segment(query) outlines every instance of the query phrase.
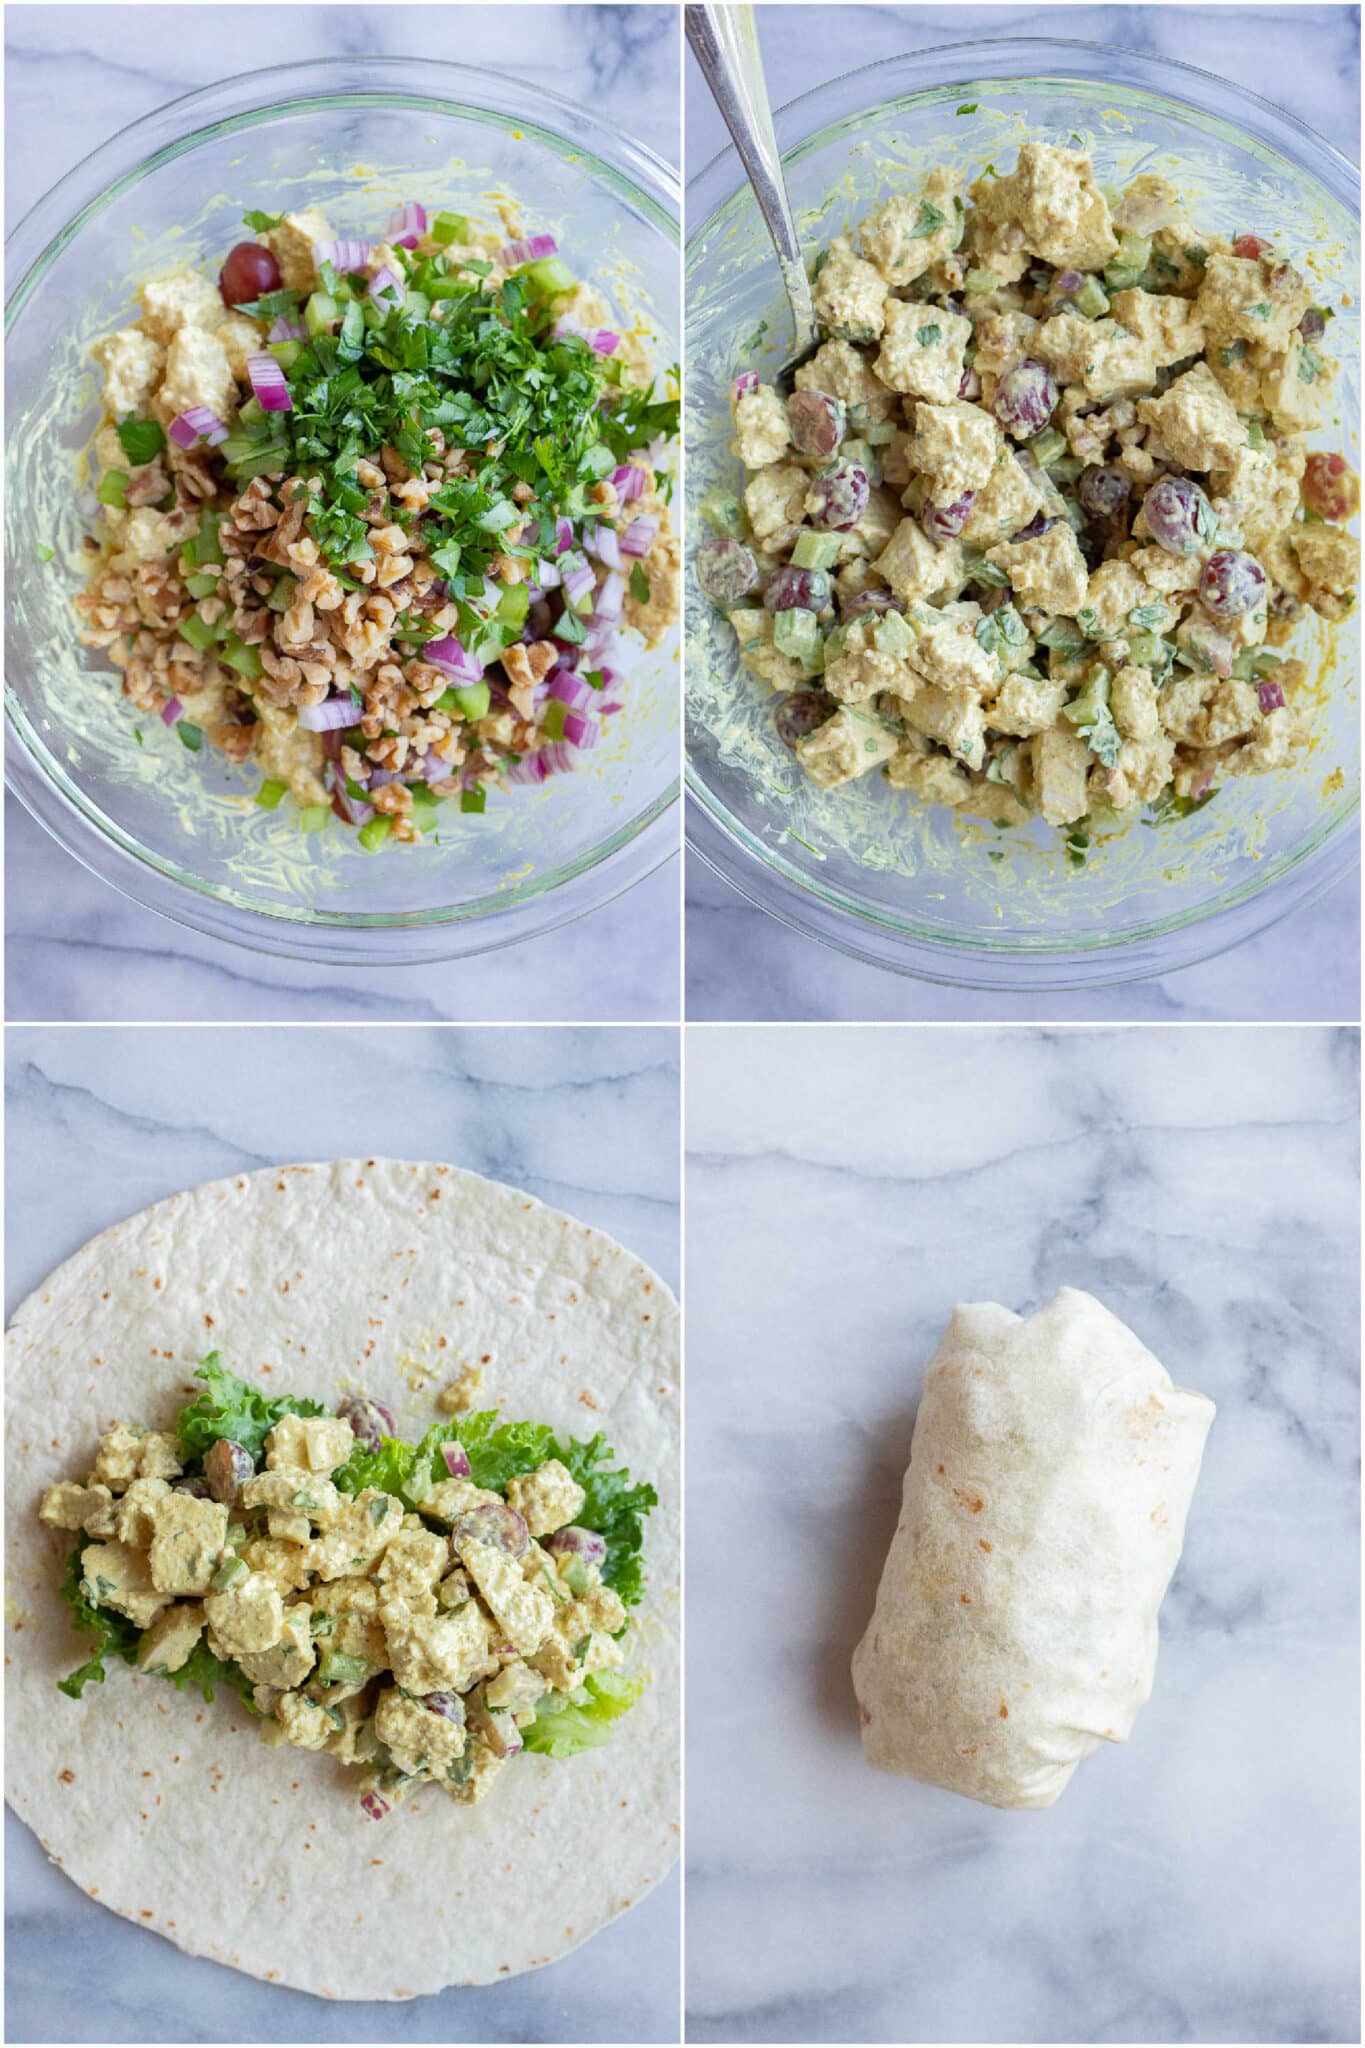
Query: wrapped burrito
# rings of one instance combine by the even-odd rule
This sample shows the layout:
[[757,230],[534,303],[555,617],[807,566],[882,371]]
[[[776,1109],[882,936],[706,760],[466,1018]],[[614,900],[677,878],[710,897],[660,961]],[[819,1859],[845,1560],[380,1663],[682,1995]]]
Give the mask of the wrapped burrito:
[[1063,1287],[1045,1307],[1026,1319],[992,1302],[958,1306],[926,1373],[897,1530],[882,1574],[873,1617],[852,1661],[866,1761],[878,1770],[914,1777],[1002,1808],[1044,1808],[1056,1801],[1080,1761],[1103,1740],[1124,1741],[1153,1684],[1159,1607],[1181,1553],[1184,1527],[1215,1405],[1177,1386],[1132,1331],[1086,1292]]

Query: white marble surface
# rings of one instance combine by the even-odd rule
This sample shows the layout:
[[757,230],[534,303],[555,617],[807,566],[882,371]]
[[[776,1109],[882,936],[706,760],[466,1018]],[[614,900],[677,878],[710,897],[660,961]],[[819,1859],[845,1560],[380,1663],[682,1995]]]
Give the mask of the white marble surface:
[[[476,1020],[657,1020],[678,1016],[679,876],[676,860],[596,915],[550,937],[472,961],[410,969],[338,969],[274,960],[189,932],[123,899],[62,853],[14,800],[6,804],[8,1005],[12,1019]],[[678,161],[678,31],[675,10],[666,6],[261,6],[248,10],[220,5],[20,7],[6,9],[6,218],[11,227],[71,165],[128,122],[186,92],[253,67],[337,54],[441,57],[499,68],[539,85],[590,104],[674,163]]]
[[[1360,1014],[1359,884],[1339,887],[1302,916],[1207,964],[1130,988],[1024,999],[910,983],[825,950],[768,918],[693,861],[687,877],[687,1015],[695,1019],[807,1019],[1298,1020],[1354,1021]],[[847,4],[836,8],[765,6],[760,11],[762,47],[773,105],[780,106],[830,75],[893,54],[986,36],[1051,35],[1114,45],[1180,60],[1234,81],[1285,107],[1358,161],[1360,118],[1359,8],[1351,6],[963,6],[950,9]],[[689,51],[686,58],[686,166],[690,178],[726,144],[726,132]]]
[[[551,1031],[253,1029],[214,1032],[211,1083],[203,1039],[180,1029],[42,1031],[7,1029],[7,1290],[10,1309],[55,1265],[99,1229],[182,1186],[287,1159],[415,1149],[514,1183],[614,1234],[676,1286],[678,1277],[678,1078],[676,1033],[658,1029]],[[664,2041],[677,2039],[679,1882],[676,1871],[635,1910],[556,1965],[498,1986],[395,2005],[325,2003],[182,1954],[165,1941],[104,1911],[47,1862],[30,1832],[6,1813],[6,2039],[13,2042],[146,2041]]]
[[[1345,1030],[1026,1031],[742,1028],[688,1032],[687,1976],[692,2041],[1359,2042],[1358,1034]],[[921,1371],[957,1299],[1040,1306],[1062,1282],[1089,1288],[1134,1327],[1174,1374],[1218,1403],[1179,1568],[1165,1604],[1155,1690],[1128,1743],[1096,1752],[1050,1811],[1005,1813],[863,1766],[848,1667],[896,1520]]]

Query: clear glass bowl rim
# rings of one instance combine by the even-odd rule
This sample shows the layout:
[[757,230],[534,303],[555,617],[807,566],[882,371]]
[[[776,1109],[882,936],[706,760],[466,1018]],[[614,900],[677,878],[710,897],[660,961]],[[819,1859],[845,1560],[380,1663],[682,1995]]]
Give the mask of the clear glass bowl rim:
[[[872,965],[942,985],[1026,990],[1096,987],[1145,978],[1215,956],[1317,899],[1358,865],[1358,790],[1324,828],[1207,904],[1114,939],[952,940],[908,922],[896,924],[819,885],[754,836],[710,791],[688,755],[687,849],[750,902],[793,929]],[[818,145],[850,115],[822,119],[829,100],[866,80],[863,112],[872,119],[912,106],[922,96],[981,83],[1039,86],[1076,77],[1229,125],[1234,112],[1242,135],[1316,180],[1337,204],[1358,218],[1358,171],[1338,149],[1296,116],[1247,89],[1190,64],[1086,39],[1022,36],[955,42],[878,59],[812,86],[774,112],[783,160]],[[727,144],[688,180],[685,291],[695,250],[744,181],[733,145]],[[887,74],[915,68],[913,88],[884,96]],[[1197,82],[1204,96],[1180,97],[1180,79]],[[1124,75],[1111,76],[1117,59]],[[725,175],[726,190],[712,191]]]
[[[82,866],[132,899],[180,923],[268,954],[376,965],[420,963],[494,950],[555,929],[617,898],[677,853],[678,778],[586,853],[512,891],[459,905],[407,913],[341,913],[248,904],[143,847],[111,819],[28,736],[28,721],[6,678],[5,781],[24,807]],[[533,114],[505,104],[531,92],[526,80],[490,67],[425,59],[340,56],[252,69],[195,89],[139,116],[84,156],[38,199],[7,237],[6,332],[23,311],[53,261],[112,195],[211,134],[248,126],[281,111],[364,105],[409,105],[447,114],[466,108],[572,149],[613,182],[625,186],[662,233],[678,237],[682,190],[677,172],[651,148],[562,96],[537,86]]]

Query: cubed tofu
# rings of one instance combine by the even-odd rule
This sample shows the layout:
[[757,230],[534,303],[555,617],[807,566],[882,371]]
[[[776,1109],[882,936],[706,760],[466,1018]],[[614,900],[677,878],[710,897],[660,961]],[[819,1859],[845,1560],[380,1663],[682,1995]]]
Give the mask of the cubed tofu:
[[124,1614],[140,1629],[148,1627],[169,1601],[170,1596],[154,1586],[150,1577],[146,1552],[119,1541],[89,1544],[81,1552],[83,1583],[90,1589],[89,1596],[93,1605],[111,1608]]
[[1287,348],[1291,335],[1312,303],[1312,294],[1301,275],[1275,258],[1243,258],[1231,254],[1211,253],[1194,309],[1212,345],[1239,339],[1280,350]]
[[97,345],[91,352],[105,371],[103,401],[107,412],[115,421],[141,414],[159,384],[165,362],[165,351],[160,342],[139,328],[132,327],[120,330]]
[[534,1708],[547,1689],[545,1676],[526,1663],[516,1659],[485,1684],[483,1691],[486,1705],[494,1711],[505,1710],[516,1713]]
[[1069,825],[1085,815],[1088,807],[1087,778],[1091,757],[1089,750],[1068,725],[1061,723],[1049,731],[1038,734],[1030,741],[1033,789],[1036,803],[1047,823],[1054,826]]
[[418,1699],[407,1698],[395,1687],[382,1692],[375,1714],[375,1734],[386,1745],[399,1769],[413,1775],[424,1771],[434,1777],[444,1777],[447,1766],[462,1755],[466,1738],[462,1724],[426,1706]]
[[525,1581],[518,1562],[497,1546],[457,1534],[453,1540],[459,1559],[508,1641],[524,1656],[534,1651],[549,1630],[553,1617],[553,1604],[549,1592]]
[[316,1577],[328,1581],[367,1568],[387,1547],[402,1527],[403,1507],[398,1498],[367,1487],[329,1523],[324,1534],[307,1545],[308,1566]]
[[952,505],[968,493],[980,492],[990,480],[1001,451],[1001,435],[993,419],[978,406],[956,400],[944,406],[922,401],[915,408],[915,434],[908,451],[909,466],[927,480],[930,503],[941,506]]
[[509,1758],[497,1756],[487,1744],[472,1737],[467,1755],[459,1760],[459,1778],[449,1777],[442,1781],[443,1787],[455,1802],[466,1805],[477,1804],[488,1795],[499,1773],[506,1768]]
[[376,1576],[382,1585],[398,1593],[415,1609],[423,1605],[426,1612],[435,1612],[435,1590],[450,1560],[449,1540],[428,1530],[403,1527],[389,1544],[378,1565]]
[[274,1717],[289,1744],[310,1751],[321,1751],[337,1728],[334,1709],[331,1713],[299,1691],[285,1691],[275,1705]]
[[268,1470],[299,1470],[327,1475],[347,1461],[356,1445],[356,1438],[348,1420],[331,1417],[303,1417],[285,1414],[266,1438],[266,1465]]
[[1120,749],[1116,763],[1109,769],[1098,763],[1091,771],[1091,781],[1112,809],[1120,810],[1155,801],[1170,781],[1174,762],[1174,742],[1163,734],[1155,733],[1140,740],[1127,740]]
[[972,334],[971,322],[961,315],[925,304],[891,299],[886,304],[882,347],[875,364],[876,374],[891,390],[944,405],[957,398],[964,370],[964,352]]
[[71,1531],[83,1529],[92,1536],[101,1537],[115,1533],[114,1497],[107,1486],[98,1484],[87,1487],[65,1480],[47,1488],[42,1497],[38,1512],[40,1521],[50,1527]]
[[985,761],[985,716],[980,697],[967,689],[943,689],[936,684],[928,683],[921,686],[912,699],[902,700],[901,711],[907,727],[939,742],[967,767],[979,770]]
[[1139,287],[1115,293],[1111,301],[1111,311],[1114,319],[1142,343],[1158,369],[1200,355],[1205,347],[1205,333],[1197,311],[1189,301],[1168,293],[1150,293]]
[[1060,269],[1094,270],[1103,266],[1118,250],[1107,201],[1095,180],[1089,156],[1030,139],[1021,145],[1015,170],[1000,178],[979,180],[970,194],[990,220],[1015,223],[1029,252]]
[[1073,616],[1086,599],[1089,574],[1074,531],[1065,520],[1060,519],[1043,534],[995,546],[987,551],[987,559],[1004,571],[1020,606],[1045,612],[1051,616]]
[[559,1459],[549,1459],[530,1474],[513,1477],[506,1486],[507,1503],[522,1516],[532,1537],[538,1537],[558,1530],[572,1523],[585,1502],[586,1493]]
[[929,539],[919,521],[908,516],[901,519],[886,546],[875,559],[874,567],[889,588],[906,603],[922,598],[932,599],[961,586],[963,573],[961,548],[955,541],[940,549]]
[[1042,506],[1042,495],[1023,468],[1013,450],[1002,445],[992,476],[977,495],[963,528],[961,538],[965,545],[979,549],[1008,538],[1030,522]]
[[890,759],[897,752],[898,738],[877,719],[853,708],[844,708],[799,742],[795,750],[802,769],[813,782],[822,787],[837,787],[870,772]]
[[156,1519],[162,1503],[170,1498],[170,1486],[165,1479],[135,1479],[119,1502],[114,1515],[114,1532],[120,1543],[131,1543],[137,1550],[148,1550],[156,1531]]
[[1354,588],[1359,578],[1360,562],[1360,543],[1354,536],[1330,524],[1298,524],[1290,531],[1290,542],[1300,568],[1310,587],[1344,595]]
[[1162,397],[1138,401],[1138,417],[1153,428],[1174,461],[1184,468],[1201,472],[1229,466],[1248,439],[1246,428],[1205,362],[1200,362],[1177,378]]
[[181,330],[188,327],[211,331],[221,323],[226,310],[218,287],[200,273],[187,271],[151,281],[143,286],[140,295],[143,310],[141,324],[145,333],[167,348]]
[[900,750],[886,768],[887,780],[893,787],[907,789],[926,802],[957,809],[967,801],[972,789],[971,777],[960,764],[940,753],[921,752],[922,738],[915,734]]
[[224,349],[234,378],[239,385],[246,386],[249,381],[248,355],[259,352],[265,347],[264,331],[261,325],[247,316],[234,313],[228,315],[214,331],[217,339]]
[[249,1511],[263,1507],[287,1516],[305,1515],[326,1528],[351,1506],[327,1476],[298,1469],[255,1473],[243,1483],[241,1495],[242,1508]]
[[397,1597],[384,1601],[381,1612],[390,1664],[398,1684],[410,1692],[421,1694],[444,1691],[462,1692],[500,1667],[494,1648],[494,1629],[482,1607],[473,1599],[450,1615],[427,1616],[414,1613]]
[[248,1676],[257,1682],[287,1689],[302,1685],[315,1667],[316,1653],[311,1630],[312,1608],[304,1600],[284,1609],[280,1637],[271,1647],[258,1651],[239,1654],[238,1661]]
[[1054,315],[1040,327],[1035,340],[1036,353],[1065,385],[1081,388],[1089,398],[1108,401],[1149,391],[1155,382],[1155,364],[1149,342],[1109,319],[1089,320],[1078,314],[1065,312]]
[[972,602],[948,604],[935,611],[919,604],[911,608],[910,618],[915,637],[907,658],[911,666],[928,682],[947,691],[963,690],[978,695],[994,691],[998,674],[997,658],[976,638],[982,615],[980,607]]
[[796,389],[817,391],[841,399],[849,408],[850,424],[855,430],[887,420],[895,410],[896,398],[879,379],[863,354],[850,343],[835,340],[824,343],[809,363],[796,371],[794,381]]
[[1261,404],[1280,428],[1299,431],[1315,426],[1323,417],[1332,394],[1335,375],[1335,365],[1316,349],[1307,346],[1295,335],[1283,356],[1276,357],[1262,376],[1260,391]]
[[91,1483],[106,1484],[114,1493],[122,1493],[134,1479],[141,1477],[171,1479],[181,1476],[183,1470],[175,1438],[164,1433],[118,1424],[100,1439],[94,1466],[90,1475]]
[[267,231],[262,238],[275,255],[280,267],[284,288],[309,293],[317,287],[320,280],[315,251],[315,244],[335,240],[333,231],[322,212],[318,208],[310,207],[297,212],[286,214],[278,228]]
[[[1164,604],[1164,599],[1153,594],[1133,563],[1124,560],[1112,559],[1100,564],[1089,576],[1079,604],[1065,607],[1069,615],[1079,616],[1082,627],[1098,640],[1105,641],[1128,636],[1132,612],[1149,604]],[[1175,613],[1167,606],[1165,619],[1155,630],[1163,630],[1174,621]]]
[[961,175],[945,166],[930,172],[919,194],[896,192],[861,221],[858,233],[863,256],[874,265],[890,288],[909,285],[957,248],[962,236],[964,212],[960,193]]
[[168,423],[192,407],[206,407],[226,422],[236,415],[238,394],[227,353],[216,335],[204,329],[186,325],[179,330],[169,344],[164,375],[152,408],[163,423]]
[[846,237],[833,238],[814,284],[813,303],[817,321],[832,337],[854,343],[869,343],[882,336],[888,288],[886,277],[873,264],[858,257]]
[[745,505],[754,537],[761,547],[780,553],[792,544],[804,520],[804,504],[810,481],[807,471],[796,463],[782,462],[761,470],[752,477],[744,492]]
[[253,1538],[240,1552],[253,1571],[274,1583],[283,1594],[303,1590],[310,1582],[305,1550],[298,1542],[266,1538]]
[[205,1625],[204,1609],[200,1601],[174,1601],[162,1611],[145,1631],[138,1646],[137,1669],[146,1673],[173,1673],[183,1668],[197,1645]]
[[228,1512],[224,1504],[169,1490],[155,1508],[149,1558],[152,1581],[159,1589],[174,1595],[185,1596],[206,1594],[221,1557],[226,1536]]
[[1148,670],[1129,665],[1119,670],[1112,680],[1110,704],[1114,721],[1123,739],[1139,742],[1154,740],[1160,731],[1156,687]]
[[824,677],[824,688],[840,704],[864,703],[873,696],[886,692],[898,695],[913,693],[918,679],[903,658],[880,652],[875,645],[876,621],[865,617],[856,619],[845,629],[843,654],[827,661]]
[[420,1501],[421,1512],[424,1517],[450,1523],[476,1506],[500,1502],[502,1497],[498,1493],[476,1486],[471,1480],[451,1478],[439,1483]]
[[208,1595],[204,1603],[207,1623],[225,1655],[234,1658],[267,1650],[279,1642],[283,1633],[284,1606],[277,1584],[257,1573],[250,1572],[247,1577],[228,1589]]
[[1275,538],[1289,529],[1297,516],[1300,494],[1300,474],[1281,460],[1282,451],[1274,446],[1259,450],[1240,448],[1232,465],[1212,478],[1214,507],[1222,529],[1241,532],[1244,547],[1258,556]]
[[1067,694],[1065,682],[1057,680],[1040,680],[1016,674],[1006,676],[994,698],[986,708],[985,721],[991,731],[1027,739],[1056,725]]
[[736,432],[735,449],[745,468],[759,470],[777,462],[790,450],[791,442],[787,413],[783,402],[772,387],[761,384],[740,394],[732,405]]

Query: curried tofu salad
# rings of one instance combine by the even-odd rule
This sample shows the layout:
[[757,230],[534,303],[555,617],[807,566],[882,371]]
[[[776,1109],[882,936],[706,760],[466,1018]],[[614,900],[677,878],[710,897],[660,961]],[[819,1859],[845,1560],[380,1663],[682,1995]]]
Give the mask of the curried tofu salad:
[[331,1411],[315,1400],[266,1396],[225,1369],[213,1352],[197,1371],[204,1388],[168,1432],[121,1421],[103,1435],[87,1477],[48,1485],[37,1511],[42,1524],[76,1536],[62,1592],[78,1629],[94,1639],[93,1655],[59,1684],[72,1699],[103,1680],[109,1656],[212,1700],[220,1686],[238,1694],[268,1744],[325,1753],[360,1772],[360,1807],[379,1820],[416,1787],[435,1786],[459,1805],[477,1805],[521,1752],[562,1759],[604,1743],[643,1688],[619,1669],[641,1585],[643,1523],[658,1497],[619,1468],[603,1436],[560,1443],[546,1425],[503,1422],[490,1410],[433,1426],[416,1445],[395,1435],[392,1413],[380,1401],[348,1395]]
[[409,201],[373,239],[339,238],[319,209],[245,216],[255,237],[231,248],[216,278],[187,270],[143,285],[138,318],[97,344],[105,416],[93,442],[89,587],[76,599],[84,643],[107,654],[134,709],[171,727],[192,753],[208,744],[261,775],[256,804],[274,810],[288,797],[304,831],[321,831],[335,815],[369,850],[435,833],[447,806],[481,814],[491,793],[581,769],[628,698],[627,673],[676,618],[679,555],[670,520],[667,451],[679,425],[676,388],[657,390],[643,332],[620,330],[599,290],[573,276],[549,233],[520,237]]
[[710,492],[700,509],[714,531],[695,551],[696,580],[733,627],[744,669],[777,694],[776,727],[813,783],[848,788],[875,770],[922,799],[1007,828],[1039,816],[1084,857],[1088,826],[1189,814],[1232,778],[1296,768],[1309,749],[1308,674],[1288,649],[1305,611],[1338,621],[1353,608],[1360,549],[1344,526],[1359,507],[1359,481],[1340,454],[1308,449],[1332,397],[1331,306],[1321,302],[1288,251],[1249,231],[1224,236],[1191,225],[1171,184],[1145,173],[1121,190],[1100,185],[1081,151],[1027,140],[1007,174],[988,167],[964,194],[953,170],[934,170],[919,193],[895,193],[817,258],[812,289],[822,341],[785,397],[749,369],[735,377],[730,399],[743,487]]

